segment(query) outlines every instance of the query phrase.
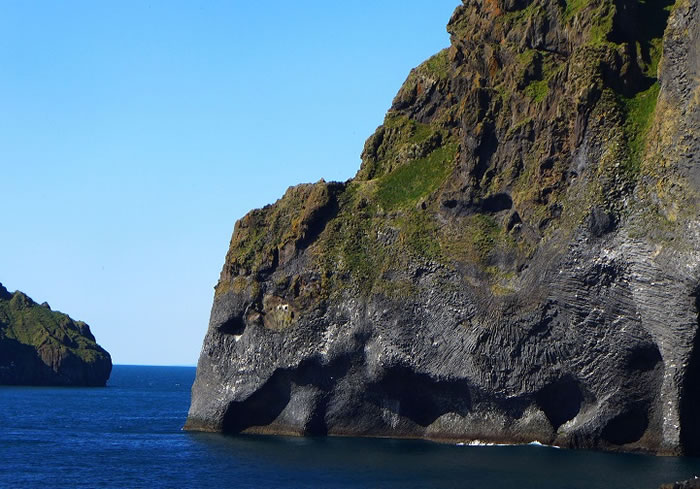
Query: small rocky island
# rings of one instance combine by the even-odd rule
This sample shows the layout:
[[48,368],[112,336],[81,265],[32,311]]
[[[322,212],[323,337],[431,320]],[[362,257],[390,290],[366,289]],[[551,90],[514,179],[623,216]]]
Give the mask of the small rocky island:
[[290,188],[277,203],[251,212],[236,224],[215,293],[209,328],[202,346],[186,429],[237,433],[414,437],[448,441],[539,442],[567,447],[675,454],[700,452],[700,92],[700,0],[463,0],[448,23],[451,45],[412,71],[396,96],[383,123],[365,143],[360,170],[349,182],[306,184]]
[[105,386],[111,372],[112,366],[111,358],[108,352],[98,345],[88,325],[80,321],[75,321],[65,314],[52,310],[47,303],[38,304],[22,292],[18,291],[11,293],[0,283],[0,385],[65,386]]

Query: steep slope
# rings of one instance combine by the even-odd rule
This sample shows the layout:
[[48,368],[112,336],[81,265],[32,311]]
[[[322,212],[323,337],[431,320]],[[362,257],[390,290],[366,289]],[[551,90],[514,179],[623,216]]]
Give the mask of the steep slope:
[[699,42],[700,12],[696,0],[464,0],[448,24],[452,45],[411,72],[382,124],[367,141],[357,177],[345,183],[320,182],[291,188],[276,204],[249,213],[236,224],[214,299],[210,324],[200,356],[187,429],[231,432],[360,435],[510,442],[539,441],[563,446],[676,453],[699,451],[700,359],[697,336],[700,282]]
[[0,384],[19,385],[86,386],[104,386],[110,374],[112,366],[110,355],[96,343],[88,325],[80,321],[74,321],[65,314],[51,310],[47,304],[38,305],[22,292],[9,293],[0,283]]

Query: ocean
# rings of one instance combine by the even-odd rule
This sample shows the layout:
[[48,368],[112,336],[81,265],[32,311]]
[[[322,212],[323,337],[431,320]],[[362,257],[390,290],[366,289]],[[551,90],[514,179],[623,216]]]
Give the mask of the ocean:
[[428,442],[343,438],[306,439],[279,437],[230,436],[185,432],[181,429],[186,418],[195,368],[185,367],[115,366],[107,388],[58,388],[0,387],[0,488],[256,488],[428,488],[639,489],[655,489],[664,482],[688,478],[700,472],[700,459],[573,451],[537,446],[482,447],[446,445]]

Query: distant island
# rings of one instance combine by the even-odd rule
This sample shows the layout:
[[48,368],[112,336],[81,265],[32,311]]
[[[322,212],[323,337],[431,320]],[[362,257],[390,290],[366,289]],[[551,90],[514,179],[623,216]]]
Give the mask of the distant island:
[[81,321],[75,321],[66,314],[52,310],[47,303],[38,304],[21,291],[11,293],[0,283],[0,384],[8,385],[61,386],[105,386],[112,370],[112,362],[109,353],[98,345],[88,325]]

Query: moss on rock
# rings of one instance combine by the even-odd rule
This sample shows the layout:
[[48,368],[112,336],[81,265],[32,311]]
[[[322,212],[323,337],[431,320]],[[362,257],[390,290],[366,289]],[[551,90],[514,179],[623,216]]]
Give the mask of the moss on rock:
[[0,334],[0,383],[8,384],[59,385],[75,385],[104,386],[111,371],[111,359],[109,354],[97,344],[87,324],[81,321],[75,321],[65,314],[51,310],[47,303],[40,305],[20,291],[10,294],[0,285]]
[[[217,294],[238,289],[260,301],[270,277],[286,284],[285,264],[298,257],[317,269],[321,295],[308,303],[316,306],[334,294],[354,290],[364,295],[417,286],[409,270],[421,262],[468,270],[476,284],[487,281],[494,296],[508,294],[525,264],[555,236],[571,236],[585,224],[591,209],[600,208],[617,223],[629,209],[626,203],[638,184],[659,89],[655,72],[661,52],[661,37],[672,1],[630,0],[624,4],[610,0],[596,2],[541,0],[509,2],[499,1],[460,5],[449,24],[452,44],[410,72],[381,125],[367,141],[362,154],[362,164],[355,178],[343,184],[321,182],[293,187],[275,204],[251,212],[237,223]],[[634,30],[634,22],[642,22],[648,29],[643,35]],[[251,293],[250,280],[260,284],[260,289]]]

